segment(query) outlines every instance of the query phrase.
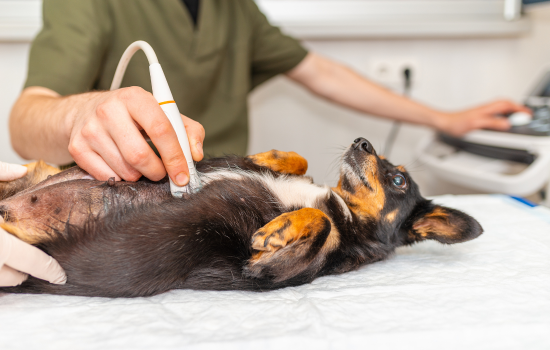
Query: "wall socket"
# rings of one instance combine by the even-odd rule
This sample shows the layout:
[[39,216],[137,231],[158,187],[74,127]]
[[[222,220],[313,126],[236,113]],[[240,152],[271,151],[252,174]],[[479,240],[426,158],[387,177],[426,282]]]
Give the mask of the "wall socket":
[[404,79],[403,71],[407,68],[411,69],[411,79],[413,86],[419,81],[419,66],[416,60],[408,58],[386,58],[384,59],[374,59],[370,62],[368,72],[370,79],[396,92],[401,93],[403,89]]

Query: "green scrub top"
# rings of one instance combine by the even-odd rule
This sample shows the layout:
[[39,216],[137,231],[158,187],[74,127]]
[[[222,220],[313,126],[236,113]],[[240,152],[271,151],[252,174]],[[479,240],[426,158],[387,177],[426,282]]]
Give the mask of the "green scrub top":
[[[152,46],[164,71],[180,112],[201,123],[206,131],[204,149],[206,156],[219,156],[225,154],[245,154],[248,140],[247,94],[256,86],[276,75],[291,70],[307,55],[307,51],[294,39],[281,33],[278,28],[271,26],[252,0],[201,0],[197,26],[193,24],[192,18],[181,0],[43,0],[43,28],[33,42],[30,54],[28,77],[24,87],[43,86],[64,95],[109,89],[120,57],[129,44],[137,40],[144,40]],[[139,86],[151,92],[148,63],[144,53],[140,51],[132,58],[122,82],[122,87]]]

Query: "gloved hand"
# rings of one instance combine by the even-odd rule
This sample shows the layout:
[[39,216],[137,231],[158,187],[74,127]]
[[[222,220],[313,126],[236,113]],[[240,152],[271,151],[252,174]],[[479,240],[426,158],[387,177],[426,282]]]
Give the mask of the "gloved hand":
[[[66,274],[59,264],[52,258],[37,248],[30,245],[22,241],[10,234],[0,228],[0,286],[15,286],[20,284],[27,279],[29,274],[37,278],[43,279],[56,284],[64,284],[66,281]],[[11,181],[23,176],[27,173],[27,168],[23,166],[0,162],[0,181]],[[4,221],[0,216],[0,224]]]
[[27,169],[25,166],[13,164],[5,163],[0,161],[0,181],[11,181],[22,177],[26,175],[27,171]]

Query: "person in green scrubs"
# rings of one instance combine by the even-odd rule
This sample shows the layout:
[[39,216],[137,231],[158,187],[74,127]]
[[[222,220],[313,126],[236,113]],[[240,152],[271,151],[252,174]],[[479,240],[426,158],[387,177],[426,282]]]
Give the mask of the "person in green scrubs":
[[[508,120],[497,115],[526,109],[509,101],[496,101],[481,107],[455,113],[437,111],[381,88],[343,65],[306,50],[298,41],[281,33],[279,29],[270,25],[253,0],[43,0],[43,28],[32,44],[27,82],[10,116],[10,130],[13,147],[25,159],[40,159],[57,164],[75,162],[97,179],[106,180],[111,177],[133,181],[143,176],[158,181],[168,174],[179,186],[188,183],[188,169],[174,130],[151,93],[150,79],[145,55],[139,51],[129,65],[120,90],[108,91],[119,59],[128,45],[137,40],[144,40],[152,45],[163,68],[187,129],[194,161],[202,159],[204,153],[214,156],[230,153],[243,155],[246,151],[248,132],[247,94],[255,87],[278,74],[283,74],[315,94],[339,104],[362,112],[401,121],[426,125],[454,135],[460,135],[476,128],[509,129]],[[160,154],[160,159],[144,139],[143,134],[147,134]]]

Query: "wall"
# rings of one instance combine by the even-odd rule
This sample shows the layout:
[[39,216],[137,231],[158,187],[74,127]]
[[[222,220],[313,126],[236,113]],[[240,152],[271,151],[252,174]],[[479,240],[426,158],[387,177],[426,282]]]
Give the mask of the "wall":
[[[311,40],[304,43],[312,50],[345,63],[363,73],[368,75],[372,62],[381,59],[398,59],[402,57],[413,59],[418,64],[419,70],[412,94],[413,98],[440,109],[457,110],[474,106],[495,98],[511,98],[519,102],[529,89],[545,64],[550,63],[550,7],[544,6],[529,10],[533,20],[533,29],[529,34],[518,38],[484,39],[366,40],[331,41]],[[296,151],[306,157],[310,164],[310,172],[319,183],[334,184],[337,178],[338,158],[344,147],[350,144],[355,137],[362,136],[370,140],[377,150],[381,148],[390,129],[391,122],[364,115],[332,105],[313,96],[286,79],[281,77],[273,80],[256,90],[251,96],[251,134],[250,153],[273,149]],[[419,140],[430,135],[430,130],[420,126],[404,125],[401,130],[393,150],[391,160],[405,165],[412,171],[424,194],[431,195],[446,193],[472,193],[472,190],[458,187],[433,178],[414,158],[414,148]]]
[[[345,63],[367,75],[373,61],[405,57],[414,59],[419,68],[412,96],[416,99],[438,108],[452,110],[469,107],[497,97],[508,97],[519,100],[539,73],[542,66],[550,60],[550,8],[539,7],[530,11],[533,19],[533,29],[530,34],[517,38],[493,39],[453,39],[365,40],[309,40],[304,43],[310,49]],[[251,134],[250,153],[259,152],[271,149],[294,150],[309,159],[310,173],[318,183],[334,184],[337,178],[338,158],[344,148],[357,136],[365,136],[380,150],[391,125],[389,122],[347,110],[318,99],[282,77],[273,80],[257,89],[251,96]],[[22,43],[0,43],[0,160],[18,163],[24,162],[10,148],[7,126],[9,111],[19,92],[24,80],[29,45]],[[393,151],[392,161],[406,165],[411,169],[425,194],[456,193],[467,193],[472,191],[447,184],[432,178],[414,158],[414,147],[418,140],[429,135],[430,131],[422,127],[406,125],[402,128]]]
[[8,118],[11,108],[23,86],[26,74],[27,66],[27,58],[30,44],[25,43],[0,43],[0,161],[19,163],[24,161],[12,150],[9,138],[8,123]]

